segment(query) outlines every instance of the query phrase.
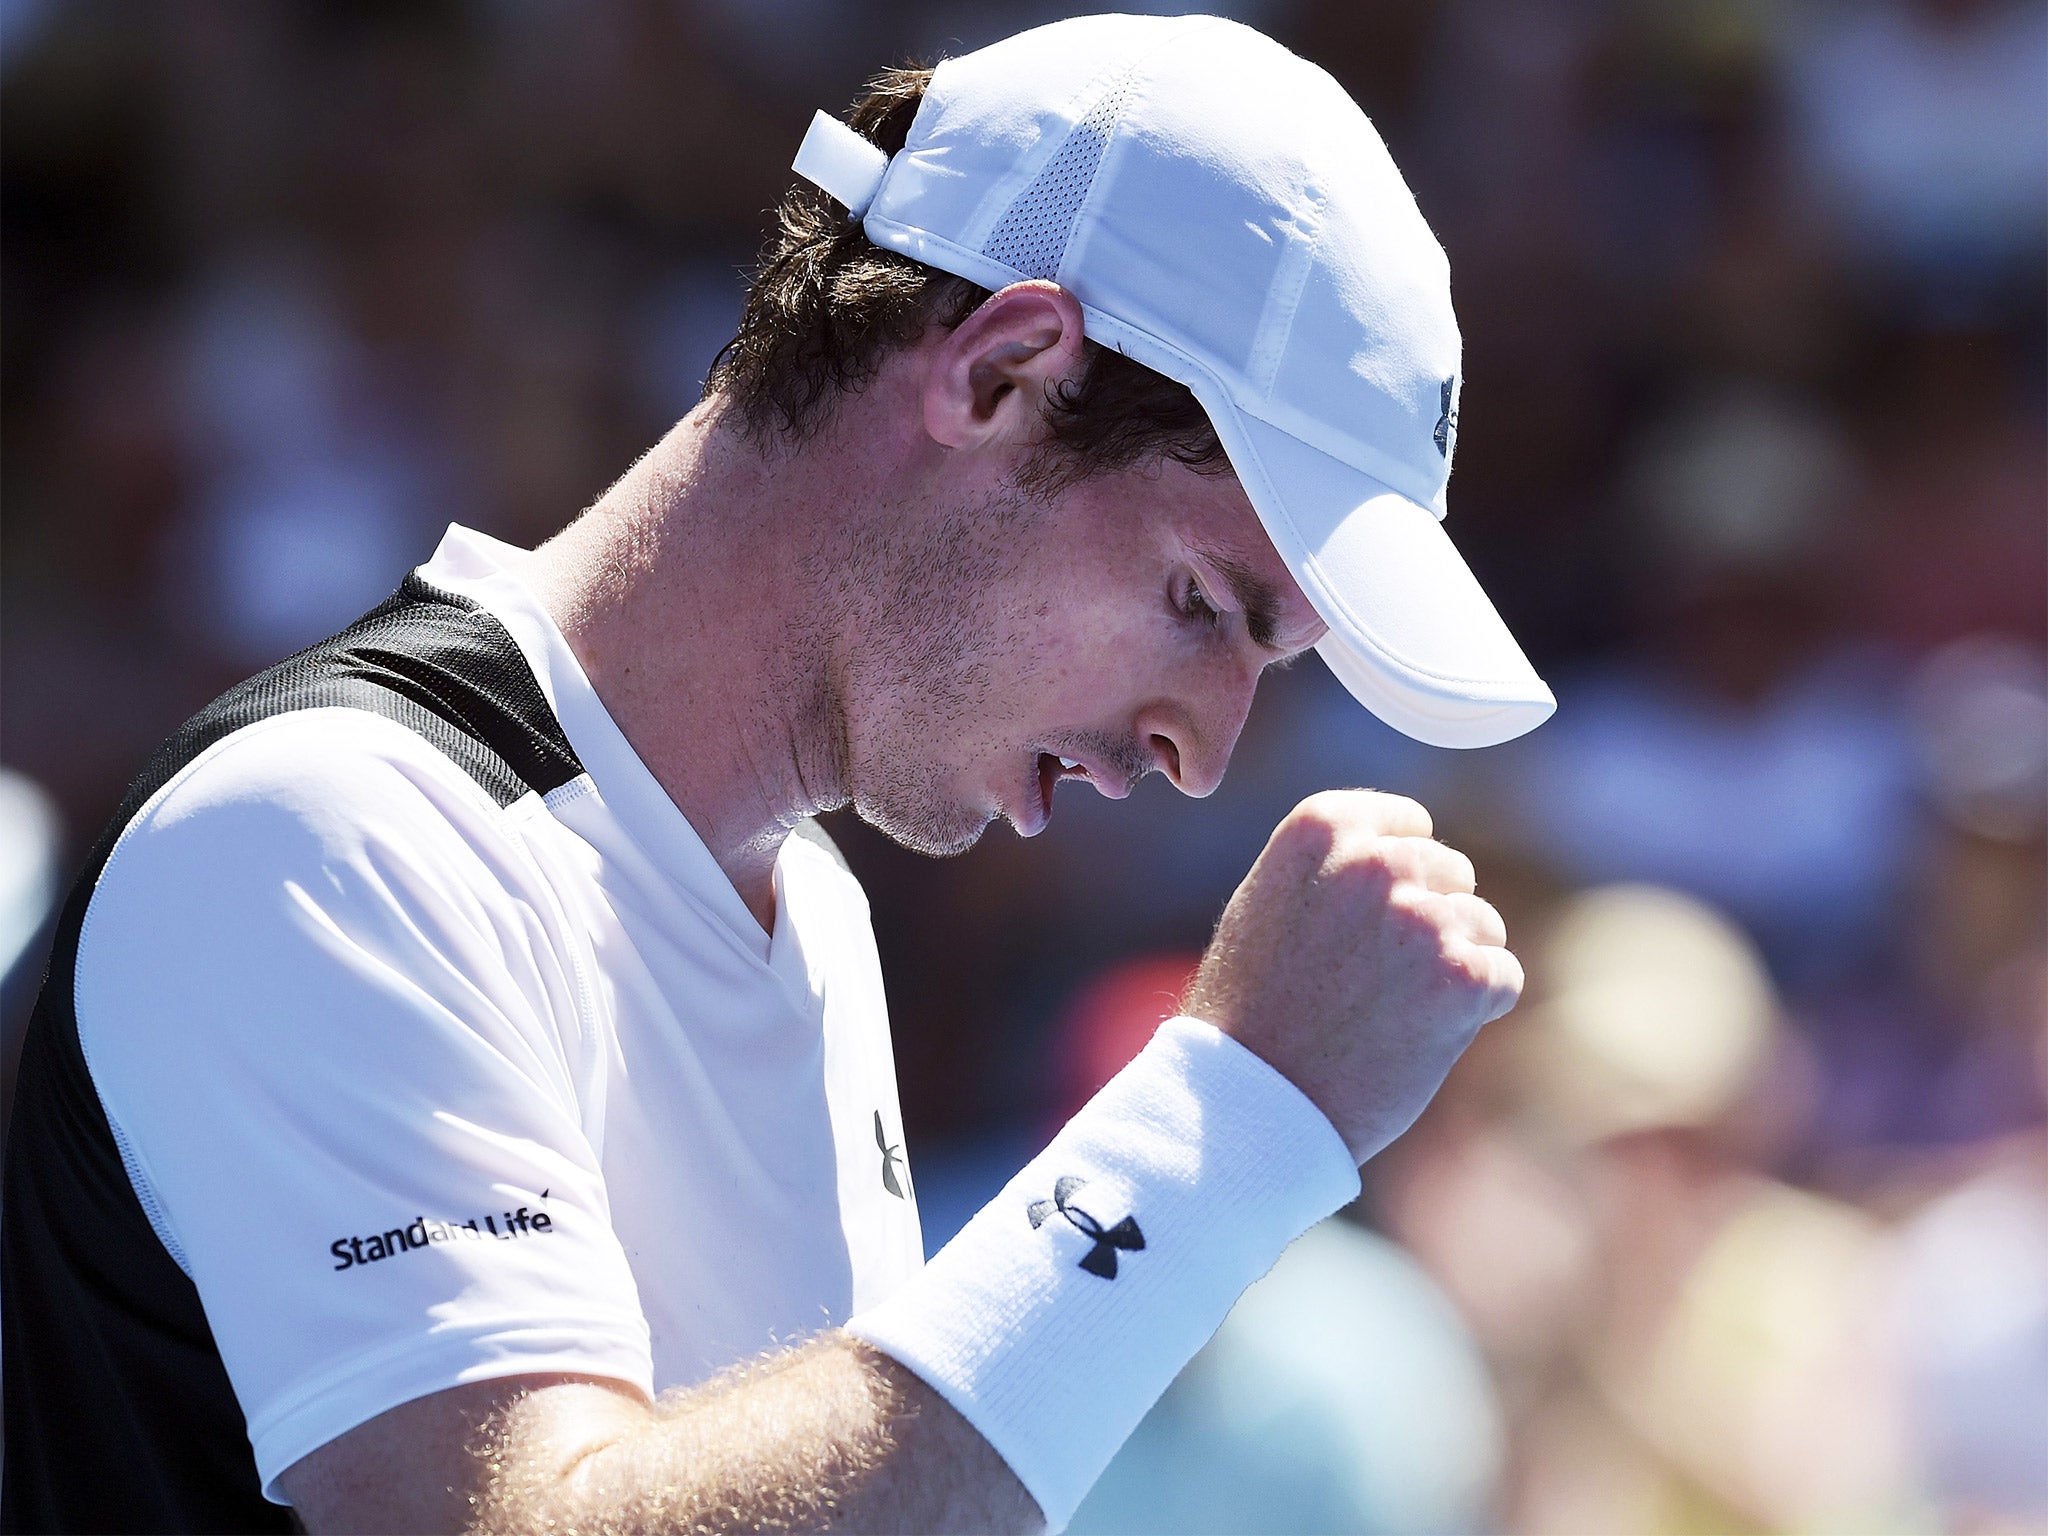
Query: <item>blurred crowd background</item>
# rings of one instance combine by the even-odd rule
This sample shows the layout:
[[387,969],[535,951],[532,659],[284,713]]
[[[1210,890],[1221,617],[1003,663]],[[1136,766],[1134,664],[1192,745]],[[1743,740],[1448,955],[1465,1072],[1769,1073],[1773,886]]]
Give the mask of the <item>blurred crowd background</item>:
[[[939,1242],[1167,1013],[1224,900],[1281,813],[1317,787],[1362,783],[1415,794],[1477,862],[1532,977],[1525,1006],[1485,1034],[1416,1130],[1370,1167],[1359,1207],[1297,1244],[1145,1423],[1075,1524],[1078,1531],[1977,1532],[2048,1530],[2048,1016],[2043,267],[2048,205],[2048,6],[2002,0],[1247,0],[1224,7],[1331,69],[1378,123],[1452,259],[1468,377],[1449,527],[1559,696],[1557,718],[1521,744],[1468,756],[1408,744],[1354,706],[1314,660],[1270,677],[1224,790],[1195,805],[1157,781],[1116,807],[1071,790],[1047,835],[932,864],[834,824],[873,898],[927,1235]],[[942,0],[410,0],[385,4],[0,2],[0,329],[4,608],[0,626],[0,942],[11,1040],[38,975],[46,904],[156,741],[215,692],[373,605],[455,520],[525,543],[560,527],[693,403],[812,108],[842,108],[875,65],[961,51],[1071,8]]]

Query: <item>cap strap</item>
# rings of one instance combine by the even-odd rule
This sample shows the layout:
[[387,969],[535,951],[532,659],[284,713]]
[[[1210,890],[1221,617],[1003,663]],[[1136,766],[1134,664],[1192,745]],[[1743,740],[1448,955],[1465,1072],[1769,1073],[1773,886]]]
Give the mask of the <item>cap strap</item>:
[[791,166],[792,170],[847,206],[853,218],[862,218],[874,198],[890,163],[889,156],[858,132],[823,111],[817,111]]

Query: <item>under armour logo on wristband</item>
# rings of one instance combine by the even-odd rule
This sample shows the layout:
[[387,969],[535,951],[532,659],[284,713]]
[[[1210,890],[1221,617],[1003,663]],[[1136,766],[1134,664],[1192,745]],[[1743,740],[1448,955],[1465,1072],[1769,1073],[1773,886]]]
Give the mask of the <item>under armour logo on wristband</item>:
[[1028,1208],[1029,1219],[1035,1231],[1056,1211],[1092,1241],[1094,1246],[1080,1261],[1079,1268],[1112,1281],[1118,1274],[1117,1250],[1138,1251],[1145,1247],[1144,1238],[1134,1218],[1128,1215],[1113,1226],[1105,1228],[1097,1218],[1070,1204],[1070,1197],[1086,1183],[1082,1178],[1066,1175],[1056,1181],[1053,1199],[1033,1201]]
[[888,1143],[881,1115],[877,1109],[873,1118],[875,1139],[883,1157],[881,1173],[882,1184],[887,1192],[899,1198],[908,1198],[897,1175],[897,1165],[903,1160],[899,1144]]

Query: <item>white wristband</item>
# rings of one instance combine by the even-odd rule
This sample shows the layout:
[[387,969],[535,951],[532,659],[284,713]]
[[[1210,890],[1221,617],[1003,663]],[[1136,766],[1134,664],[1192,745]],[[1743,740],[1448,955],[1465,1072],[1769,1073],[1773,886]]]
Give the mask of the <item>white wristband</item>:
[[891,1355],[933,1387],[989,1441],[1036,1500],[1052,1532],[1059,1531],[1130,1432],[1250,1284],[1266,1272],[1294,1238],[1357,1196],[1358,1167],[1331,1123],[1292,1083],[1252,1052],[1199,1019],[1177,1018],[1164,1023],[1149,1044],[909,1284],[846,1324],[849,1332]]

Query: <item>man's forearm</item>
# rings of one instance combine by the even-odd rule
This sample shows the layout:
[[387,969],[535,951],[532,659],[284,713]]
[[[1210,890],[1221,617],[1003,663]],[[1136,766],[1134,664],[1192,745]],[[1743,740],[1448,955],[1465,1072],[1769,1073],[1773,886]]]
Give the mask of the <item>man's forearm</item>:
[[1041,1513],[1010,1469],[972,1426],[914,1374],[861,1342],[835,1332],[690,1392],[667,1396],[651,1410],[616,1391],[598,1386],[554,1388],[516,1398],[495,1415],[485,1431],[491,1476],[477,1513],[480,1530],[508,1533],[550,1529],[615,1532],[665,1532],[702,1530],[1023,1532],[1043,1528]]
[[1182,1017],[1171,1021],[920,1272],[830,1335],[676,1398],[650,1404],[628,1387],[588,1377],[539,1376],[454,1387],[360,1425],[287,1471],[280,1483],[311,1529],[658,1530],[1028,1530],[1065,1526],[1112,1455],[1237,1299],[1295,1237],[1358,1193],[1357,1161],[1335,1123],[1270,1062],[1206,1022]]

